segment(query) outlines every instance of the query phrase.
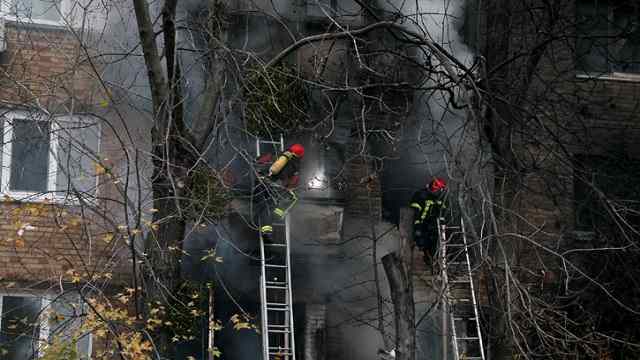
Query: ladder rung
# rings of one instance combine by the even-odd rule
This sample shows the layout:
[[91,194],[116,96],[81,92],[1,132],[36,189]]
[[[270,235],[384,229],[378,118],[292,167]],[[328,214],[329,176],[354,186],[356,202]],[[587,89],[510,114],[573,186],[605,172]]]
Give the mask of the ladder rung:
[[280,247],[284,247],[288,246],[286,244],[276,243],[265,243],[264,246]]
[[[292,353],[288,352],[269,352],[269,355],[276,356],[284,357],[285,356],[292,356]],[[473,358],[468,358],[471,359],[475,359]]]
[[289,305],[286,303],[281,303],[267,302],[266,305],[268,306],[272,305],[270,306],[283,306],[287,307]]
[[267,307],[266,310],[269,311],[276,311],[287,312],[290,310],[287,308],[275,308]]
[[269,350],[270,351],[290,351],[291,349],[292,348],[286,347],[271,347],[270,345]]
[[284,289],[285,290],[289,288],[285,286],[276,286],[268,285],[267,284],[266,289],[282,289],[280,290]]
[[454,321],[474,321],[477,319],[474,317],[464,318],[462,317],[454,317]]
[[262,140],[258,139],[258,142],[261,144],[279,144],[282,142],[278,141],[266,140]]
[[281,328],[287,328],[291,327],[289,325],[275,324],[267,324],[268,327]]
[[470,283],[470,281],[468,280],[449,280],[450,283]]
[[268,329],[267,332],[270,333],[291,333],[291,331],[289,330],[280,330]]
[[460,340],[466,340],[464,341],[471,340],[479,340],[479,337],[458,337],[455,339]]
[[446,246],[449,247],[463,247],[466,245],[464,244],[451,244],[447,243]]
[[274,285],[278,286],[279,285],[286,286],[287,283],[284,281],[266,281],[266,285]]
[[285,265],[277,265],[269,264],[265,264],[265,267],[276,268],[287,268],[287,266]]

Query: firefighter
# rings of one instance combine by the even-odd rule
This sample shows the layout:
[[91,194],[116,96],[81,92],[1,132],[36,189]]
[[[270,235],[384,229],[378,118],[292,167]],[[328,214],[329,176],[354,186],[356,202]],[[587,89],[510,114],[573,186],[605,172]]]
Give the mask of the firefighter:
[[257,191],[258,207],[257,212],[258,222],[260,225],[260,233],[264,242],[270,242],[272,237],[273,229],[272,225],[274,217],[283,219],[297,201],[297,197],[294,191],[298,184],[299,180],[299,175],[300,161],[304,155],[304,147],[300,144],[293,144],[273,161],[272,154],[266,154],[260,157],[257,162],[262,168],[257,170],[261,176]]
[[424,188],[417,191],[413,196],[410,203],[410,207],[414,208],[414,225],[413,230],[414,238],[417,247],[423,251],[425,263],[428,265],[432,264],[438,245],[438,230],[437,221],[442,215],[443,210],[445,207],[445,197],[447,188],[444,180],[436,177]]

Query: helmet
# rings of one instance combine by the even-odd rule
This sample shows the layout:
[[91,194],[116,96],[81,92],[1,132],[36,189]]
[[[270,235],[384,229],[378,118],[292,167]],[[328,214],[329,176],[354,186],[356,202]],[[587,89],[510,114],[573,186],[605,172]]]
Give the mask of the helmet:
[[431,192],[436,193],[447,190],[446,189],[446,184],[444,180],[436,177],[430,183],[428,187]]
[[296,155],[297,157],[302,158],[304,155],[304,148],[301,144],[295,143],[297,144],[294,144],[289,147],[289,151]]

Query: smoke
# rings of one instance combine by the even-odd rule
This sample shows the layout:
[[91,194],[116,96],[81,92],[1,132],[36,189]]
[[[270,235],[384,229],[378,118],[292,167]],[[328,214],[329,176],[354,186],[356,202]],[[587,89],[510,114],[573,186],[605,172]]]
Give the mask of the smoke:
[[[398,138],[396,158],[385,163],[385,170],[382,175],[383,199],[386,216],[392,220],[397,222],[398,209],[406,205],[414,191],[425,186],[435,176],[451,180],[452,176],[451,165],[459,163],[463,154],[460,150],[475,142],[476,135],[469,125],[465,111],[451,108],[449,94],[443,91],[424,90],[414,93],[414,104],[410,119],[404,126]],[[399,12],[405,15],[401,23],[408,28],[439,44],[459,61],[469,67],[475,56],[462,38],[462,30],[464,23],[464,0],[439,0],[397,1],[388,0],[383,2],[384,9],[390,12]],[[418,54],[420,61],[438,66],[438,61],[433,57],[427,58],[428,50]],[[440,78],[432,76],[424,86],[434,86]],[[459,103],[465,101],[465,93],[458,92],[455,99]]]

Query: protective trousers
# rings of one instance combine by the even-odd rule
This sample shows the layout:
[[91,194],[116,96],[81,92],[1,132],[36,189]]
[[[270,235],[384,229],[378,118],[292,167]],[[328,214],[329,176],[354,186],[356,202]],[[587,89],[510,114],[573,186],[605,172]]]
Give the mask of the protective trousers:
[[416,246],[424,251],[425,255],[429,255],[432,259],[434,257],[438,247],[438,234],[437,223],[433,223],[429,221],[425,221],[427,222],[416,224],[414,226],[414,239],[416,243]]
[[283,220],[289,211],[297,202],[297,197],[294,192],[286,188],[268,180],[264,180],[258,185],[254,194],[254,198],[256,202],[255,217],[254,222],[259,225],[259,230],[263,236],[270,237],[273,231],[273,222]]

